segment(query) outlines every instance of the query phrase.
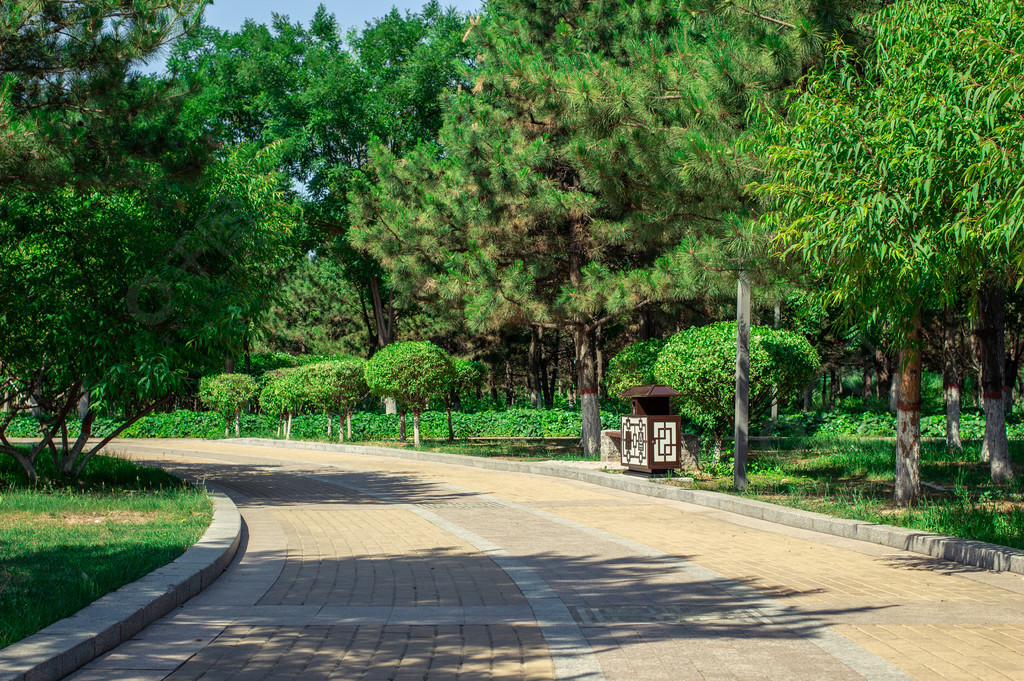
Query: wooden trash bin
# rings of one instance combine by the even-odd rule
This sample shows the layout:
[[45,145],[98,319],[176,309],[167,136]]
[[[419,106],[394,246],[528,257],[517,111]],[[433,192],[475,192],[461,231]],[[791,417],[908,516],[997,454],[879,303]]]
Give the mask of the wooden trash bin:
[[652,474],[681,468],[681,447],[682,437],[680,416],[671,415],[670,398],[680,394],[668,386],[660,385],[646,385],[633,388],[619,395],[632,399],[632,414],[621,417],[621,464],[632,471]]

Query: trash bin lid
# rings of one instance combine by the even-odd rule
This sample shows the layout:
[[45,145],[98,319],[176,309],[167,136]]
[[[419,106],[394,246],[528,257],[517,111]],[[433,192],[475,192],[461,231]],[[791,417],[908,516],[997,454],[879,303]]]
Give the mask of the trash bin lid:
[[624,392],[619,394],[619,397],[628,398],[661,397],[669,397],[678,396],[682,395],[669,386],[665,385],[643,385],[631,388]]

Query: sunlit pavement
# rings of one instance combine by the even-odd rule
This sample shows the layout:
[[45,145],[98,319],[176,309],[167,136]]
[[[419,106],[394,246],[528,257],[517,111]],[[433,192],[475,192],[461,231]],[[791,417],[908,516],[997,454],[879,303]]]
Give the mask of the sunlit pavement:
[[378,456],[183,440],[179,441],[123,441],[115,447],[137,459],[203,480],[230,495],[242,512],[247,536],[236,560],[212,587],[124,644],[68,677],[74,681],[300,679],[378,680],[471,679],[1000,679],[1024,679],[1024,577],[1007,573],[992,573],[890,548],[777,525],[708,508],[636,495],[575,481]]

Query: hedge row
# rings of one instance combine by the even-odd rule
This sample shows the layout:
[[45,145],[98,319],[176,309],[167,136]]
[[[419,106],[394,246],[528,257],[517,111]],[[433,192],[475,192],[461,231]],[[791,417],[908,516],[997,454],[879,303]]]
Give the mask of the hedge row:
[[[892,437],[896,428],[896,415],[889,413],[870,413],[854,414],[836,411],[801,413],[780,415],[778,423],[770,427],[768,432],[782,436],[825,435],[846,435],[870,437]],[[962,439],[980,439],[984,437],[985,423],[984,414],[965,411],[961,413],[960,430]],[[927,438],[944,438],[946,433],[946,419],[944,413],[921,417],[921,436]],[[1007,424],[1007,434],[1010,439],[1024,439],[1024,423]]]
[[[502,412],[452,413],[453,429],[457,438],[476,437],[577,437],[580,431],[580,412],[572,410],[511,409]],[[224,437],[225,419],[217,413],[181,410],[173,412],[149,415],[124,431],[120,437],[133,438],[202,438],[213,439]],[[353,414],[353,440],[381,440],[396,439],[398,431],[398,416],[359,412]],[[301,415],[292,419],[292,439],[326,439],[326,418],[322,415]],[[271,415],[242,414],[241,435],[247,437],[275,437],[279,421]],[[427,411],[421,415],[422,436],[428,438],[447,438],[448,431],[445,411]],[[8,437],[34,437],[38,435],[38,421],[24,414],[14,419],[7,431]],[[118,425],[114,420],[100,418],[94,423],[93,436],[101,437],[109,433]],[[619,415],[602,411],[602,428],[618,429]],[[77,436],[79,423],[69,419],[69,437]],[[412,418],[410,414],[407,418],[408,435],[412,435]],[[334,416],[333,435],[337,437],[338,417]]]

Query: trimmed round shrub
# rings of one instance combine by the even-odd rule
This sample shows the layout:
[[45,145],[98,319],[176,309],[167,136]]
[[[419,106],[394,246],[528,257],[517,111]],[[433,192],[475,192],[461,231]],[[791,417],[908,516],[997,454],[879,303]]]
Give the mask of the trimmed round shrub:
[[654,370],[658,355],[665,345],[665,341],[661,339],[650,339],[633,343],[625,347],[610,360],[604,378],[609,394],[617,396],[621,393],[631,388],[642,385],[650,385],[658,382]]
[[[679,404],[682,413],[720,439],[733,423],[735,402],[736,326],[735,322],[724,322],[685,330],[671,337],[660,353],[654,367],[656,382],[669,385],[680,393]],[[750,420],[755,423],[770,411],[774,388],[778,389],[778,400],[783,402],[808,384],[820,366],[820,358],[807,339],[798,333],[761,326],[752,326],[750,332]]]
[[[200,382],[199,397],[206,406],[224,416],[226,422],[235,421],[236,435],[239,435],[239,424],[241,412],[257,392],[257,383],[250,375],[233,373],[202,377]],[[226,425],[225,430],[225,436],[229,435]]]

